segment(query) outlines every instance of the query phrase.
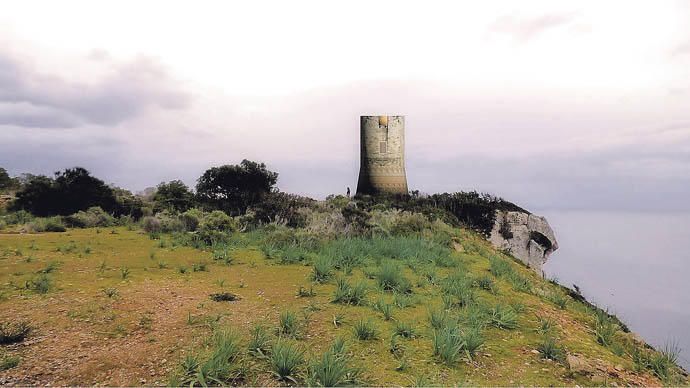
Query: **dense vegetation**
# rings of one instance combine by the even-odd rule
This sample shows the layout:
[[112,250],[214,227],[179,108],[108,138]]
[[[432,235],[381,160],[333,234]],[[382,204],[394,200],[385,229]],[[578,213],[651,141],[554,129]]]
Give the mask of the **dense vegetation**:
[[[278,175],[261,164],[245,161],[241,165],[210,169],[201,176],[194,192],[179,180],[161,184],[147,196],[133,196],[129,204],[140,211],[117,212],[118,197],[129,197],[80,169],[65,170],[54,178],[36,178],[15,187],[17,198],[0,222],[0,232],[68,231],[48,234],[0,234],[0,307],[9,312],[0,323],[0,343],[17,344],[37,333],[55,337],[23,347],[1,348],[0,365],[16,384],[111,385],[269,385],[278,384],[324,386],[349,385],[599,385],[613,383],[620,385],[687,384],[687,377],[676,364],[679,350],[671,345],[657,352],[635,338],[615,317],[583,300],[580,295],[543,278],[493,248],[483,239],[495,209],[520,210],[517,206],[495,197],[473,193],[351,198],[332,196],[321,202],[275,190]],[[77,193],[84,203],[50,204],[41,215],[32,213],[27,193]],[[75,371],[47,370],[46,357],[53,363],[70,362]],[[53,380],[27,380],[37,374]],[[48,186],[36,190],[40,180]]]

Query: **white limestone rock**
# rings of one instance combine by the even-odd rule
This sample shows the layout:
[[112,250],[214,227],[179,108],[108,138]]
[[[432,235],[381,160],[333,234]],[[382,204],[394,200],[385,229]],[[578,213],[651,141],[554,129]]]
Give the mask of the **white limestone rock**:
[[498,249],[505,250],[541,274],[541,268],[551,253],[559,248],[553,231],[544,217],[517,211],[496,211],[496,219],[488,241]]

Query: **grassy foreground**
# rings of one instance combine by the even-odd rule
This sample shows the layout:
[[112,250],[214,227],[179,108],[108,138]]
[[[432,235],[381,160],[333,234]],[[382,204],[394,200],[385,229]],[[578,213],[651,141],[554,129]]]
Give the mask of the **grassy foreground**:
[[337,240],[315,248],[303,243],[287,244],[273,232],[238,233],[228,245],[195,250],[169,234],[153,240],[143,232],[120,227],[69,230],[61,233],[23,234],[0,234],[0,343],[0,385],[187,385],[191,384],[282,385],[540,385],[631,385],[688,384],[687,378],[674,364],[674,349],[657,353],[623,331],[612,318],[568,297],[561,287],[544,280],[491,247],[473,232],[454,228],[451,243],[444,245],[413,237]]

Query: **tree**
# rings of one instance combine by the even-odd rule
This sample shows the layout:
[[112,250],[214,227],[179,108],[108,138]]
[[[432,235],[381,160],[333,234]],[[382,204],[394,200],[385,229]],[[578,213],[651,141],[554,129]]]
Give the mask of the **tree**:
[[182,181],[178,180],[174,180],[167,183],[162,183],[157,186],[157,189],[153,197],[154,205],[154,210],[157,212],[163,210],[170,210],[178,212],[183,212],[194,206],[194,195]]
[[236,215],[245,213],[248,207],[257,203],[274,188],[278,178],[278,174],[267,169],[265,164],[249,161],[245,159],[238,165],[226,165],[210,168],[198,179],[196,188],[198,200],[208,208],[222,210],[229,214]]
[[80,167],[76,167],[55,173],[54,179],[44,176],[32,176],[17,194],[17,198],[12,207],[18,210],[22,209],[30,212],[35,215],[43,216],[58,215],[68,215],[94,206],[98,206],[111,213],[117,211],[117,203],[113,190],[101,180],[90,175],[89,171]]
[[5,168],[0,167],[0,192],[2,192],[7,191],[16,187],[18,183],[16,179],[9,176]]

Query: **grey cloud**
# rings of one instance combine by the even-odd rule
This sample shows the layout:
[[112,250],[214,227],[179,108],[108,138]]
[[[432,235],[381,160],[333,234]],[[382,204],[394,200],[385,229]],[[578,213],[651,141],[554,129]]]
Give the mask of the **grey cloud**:
[[559,14],[553,13],[531,18],[520,18],[513,15],[504,16],[496,20],[490,28],[490,32],[507,34],[513,36],[517,41],[526,42],[549,30],[565,25],[569,24],[575,20],[575,14]]
[[187,106],[189,99],[188,95],[179,89],[163,68],[154,62],[145,58],[140,58],[132,62],[122,65],[106,62],[104,57],[99,60],[103,65],[112,68],[109,76],[94,84],[74,82],[38,72],[28,65],[0,52],[0,104],[4,104],[0,112],[0,125],[14,125],[26,127],[73,127],[85,124],[114,125],[141,115],[148,108],[155,107],[166,109],[180,109]]

